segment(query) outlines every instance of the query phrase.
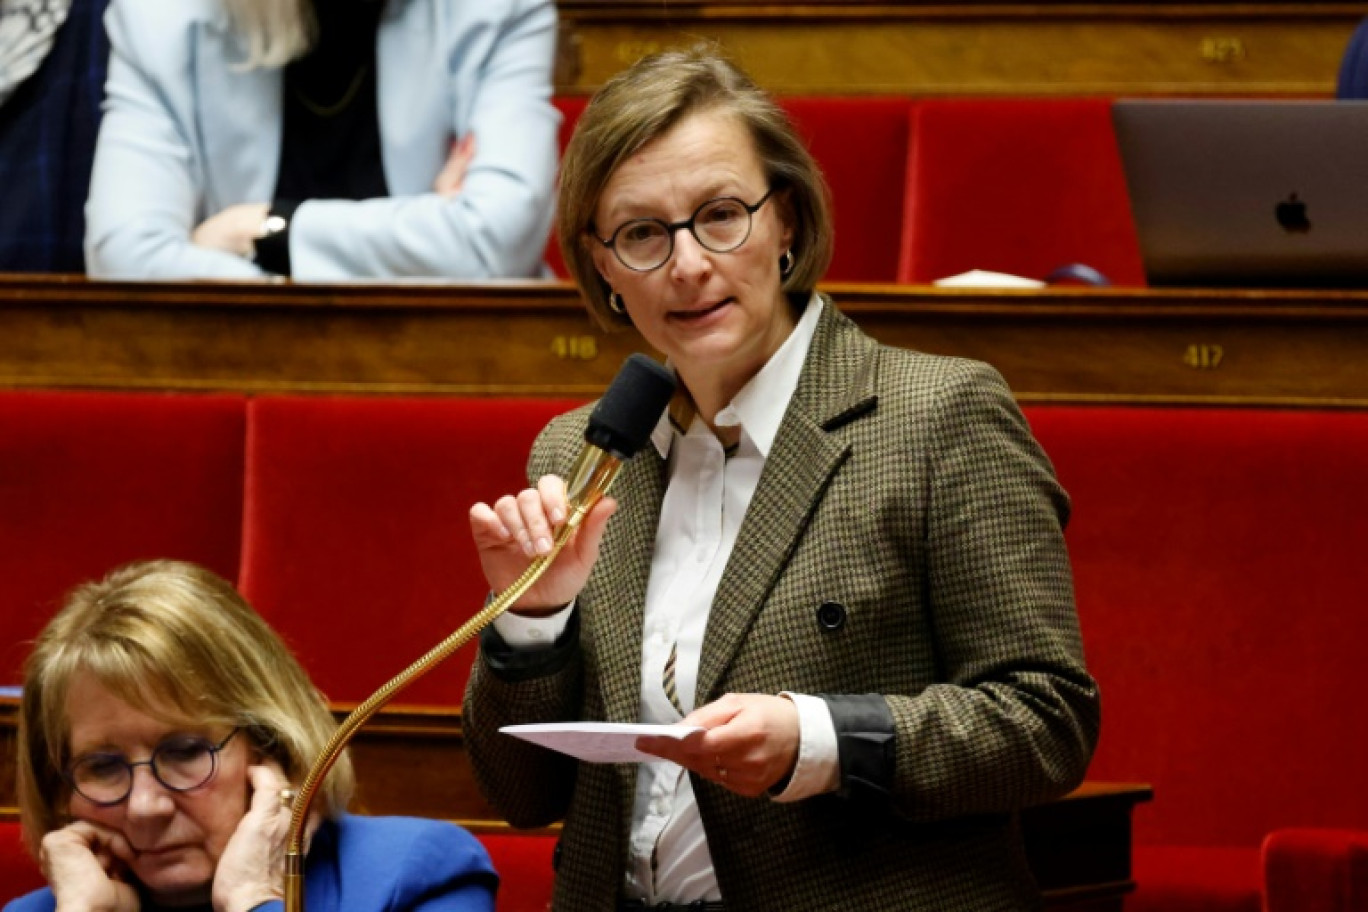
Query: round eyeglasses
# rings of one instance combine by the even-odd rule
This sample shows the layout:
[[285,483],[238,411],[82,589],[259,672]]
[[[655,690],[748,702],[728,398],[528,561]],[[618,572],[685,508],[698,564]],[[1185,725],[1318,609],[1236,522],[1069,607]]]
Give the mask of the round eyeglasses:
[[187,735],[174,736],[159,744],[148,760],[131,762],[122,754],[107,752],[85,754],[71,763],[62,775],[78,794],[95,805],[106,806],[118,804],[126,800],[132,790],[135,767],[147,765],[159,784],[170,790],[180,792],[190,791],[204,786],[214,777],[217,767],[217,756],[240,729],[235,728],[217,744],[203,737]]
[[671,223],[655,218],[643,218],[630,220],[620,225],[607,240],[592,234],[597,241],[613,251],[617,259],[628,269],[639,272],[651,271],[665,264],[673,254],[675,233],[686,228],[702,247],[714,253],[726,253],[737,249],[748,239],[752,226],[752,217],[775,192],[772,186],[755,204],[749,205],[735,197],[714,198],[702,203],[687,220]]

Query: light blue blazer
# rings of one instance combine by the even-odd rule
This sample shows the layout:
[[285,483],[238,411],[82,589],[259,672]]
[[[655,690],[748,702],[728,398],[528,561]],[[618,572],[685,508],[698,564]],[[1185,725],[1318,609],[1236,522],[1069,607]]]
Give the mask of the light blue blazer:
[[[294,278],[319,281],[427,276],[474,280],[539,275],[551,218],[559,115],[550,102],[557,13],[551,0],[387,0],[377,39],[378,100],[383,166],[390,197],[360,201],[312,200],[299,207],[290,225],[290,253]],[[98,139],[87,214],[86,261],[91,276],[115,278],[259,278],[263,273],[246,259],[191,244],[191,233],[201,221],[233,204],[270,202],[276,185],[282,138],[282,68],[242,70],[247,46],[232,29],[222,0],[111,0],[105,17],[111,48],[104,117]],[[431,191],[454,138],[474,132],[477,151],[459,195],[445,199]]]

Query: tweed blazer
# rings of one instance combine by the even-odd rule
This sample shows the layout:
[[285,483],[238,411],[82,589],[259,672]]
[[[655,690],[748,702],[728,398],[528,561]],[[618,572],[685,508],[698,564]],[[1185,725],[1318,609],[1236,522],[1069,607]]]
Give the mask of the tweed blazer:
[[[880,346],[828,303],[711,608],[699,669],[697,706],[731,692],[881,695],[893,717],[895,758],[888,790],[861,790],[844,769],[841,791],[791,803],[743,797],[695,776],[693,784],[724,901],[736,910],[1000,910],[1036,908],[1040,900],[1021,849],[1016,810],[1063,794],[1081,782],[1099,731],[1099,694],[1084,665],[1062,530],[1069,503],[1000,376],[985,364]],[[501,724],[572,719],[637,721],[645,592],[666,479],[664,461],[650,448],[626,466],[613,489],[621,505],[605,536],[598,561],[578,600],[577,647],[537,672],[497,673],[483,647],[465,698],[465,734],[478,781],[491,802],[516,826],[541,826],[564,819],[554,905],[558,912],[599,912],[612,907],[624,877],[635,777],[633,766],[584,764],[497,733]],[[552,421],[534,448],[529,475],[566,471],[582,445],[584,409]]]

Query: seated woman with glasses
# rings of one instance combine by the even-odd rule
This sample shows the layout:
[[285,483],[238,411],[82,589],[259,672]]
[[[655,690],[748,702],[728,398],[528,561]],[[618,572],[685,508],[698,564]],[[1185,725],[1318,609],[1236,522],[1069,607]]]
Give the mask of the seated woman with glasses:
[[[76,589],[40,636],[26,666],[19,725],[18,790],[25,838],[50,885],[6,905],[6,912],[62,909],[83,912],[131,912],[176,908],[228,912],[280,908],[293,789],[336,728],[326,704],[284,644],[227,582],[192,563],[157,561],[130,565]],[[309,910],[485,912],[492,909],[497,880],[485,850],[471,834],[453,824],[406,818],[365,818],[344,813],[353,787],[352,767],[344,755],[319,790],[304,876]]]
[[[1038,908],[1040,895],[1025,864],[1016,812],[1065,793],[1082,780],[1099,731],[1098,692],[1083,659],[1064,536],[1068,500],[1001,377],[989,365],[880,346],[815,289],[832,255],[832,232],[825,180],[783,112],[737,68],[706,49],[649,56],[608,82],[582,113],[563,160],[557,215],[560,245],[591,312],[606,326],[632,326],[668,360],[681,386],[644,452],[631,461],[543,577],[485,632],[463,707],[463,731],[480,787],[514,826],[542,826],[564,819],[554,897],[557,911],[880,909],[949,912]],[[489,586],[501,592],[551,545],[568,512],[564,480],[582,449],[587,409],[553,420],[533,448],[529,488],[471,508],[471,524]],[[499,733],[502,725],[572,720],[689,724],[705,730],[686,739],[646,738],[638,746],[667,760],[630,767],[580,762]]]

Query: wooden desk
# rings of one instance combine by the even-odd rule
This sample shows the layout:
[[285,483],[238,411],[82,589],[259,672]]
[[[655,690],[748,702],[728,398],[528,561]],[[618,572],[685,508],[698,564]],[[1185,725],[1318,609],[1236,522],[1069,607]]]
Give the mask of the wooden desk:
[[[385,394],[594,396],[604,388],[628,353],[644,347],[635,331],[603,333],[589,321],[572,286],[551,282],[516,282],[480,285],[352,285],[100,283],[72,277],[0,276],[0,388],[211,390]],[[1022,402],[1368,407],[1368,292],[1145,290],[1075,288],[1016,292],[941,290],[924,287],[833,285],[826,289],[845,312],[877,338],[894,345],[985,360],[1000,369]]]
[[780,94],[1017,95],[1182,95],[1328,96],[1333,93],[1338,64],[1355,24],[1368,12],[1368,4],[1345,2],[1254,2],[1243,0],[1078,2],[1074,0],[897,0],[818,0],[788,5],[762,0],[560,0],[561,29],[555,90],[561,94],[589,94],[616,72],[646,53],[705,39],[718,42],[766,88]]
[[[508,829],[479,794],[463,747],[459,711],[451,708],[387,708],[358,733],[351,748],[359,779],[358,803],[367,813],[417,815],[455,820],[477,831],[496,831]],[[1124,896],[1134,889],[1130,866],[1131,812],[1136,803],[1151,800],[1149,786],[1089,782],[1062,800],[1025,811],[1022,821],[1030,864],[1047,896],[1047,906],[1078,912],[1121,912]],[[13,768],[18,705],[13,698],[0,697],[0,820],[16,818]],[[338,707],[339,720],[353,707]]]

